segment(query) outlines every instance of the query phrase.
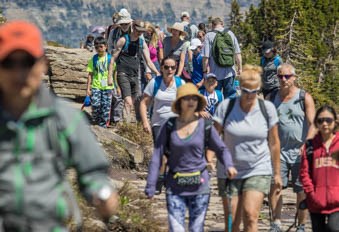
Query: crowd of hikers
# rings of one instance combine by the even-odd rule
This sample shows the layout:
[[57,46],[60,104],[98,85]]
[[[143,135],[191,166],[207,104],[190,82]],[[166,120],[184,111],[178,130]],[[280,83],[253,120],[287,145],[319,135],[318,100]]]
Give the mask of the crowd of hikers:
[[[167,36],[157,26],[139,19],[133,19],[125,8],[112,15],[112,24],[98,37],[88,36],[84,48],[97,51],[88,61],[88,78],[85,103],[92,106],[92,123],[104,128],[113,127],[118,123],[139,121],[146,132],[152,135],[154,147],[149,165],[145,194],[150,199],[165,190],[169,231],[177,232],[186,231],[199,232],[204,231],[204,223],[211,195],[210,178],[216,170],[218,191],[224,211],[225,231],[258,231],[258,221],[265,197],[268,197],[270,212],[270,231],[283,231],[282,210],[284,190],[291,185],[296,196],[296,215],[294,231],[303,232],[309,215],[313,231],[339,231],[339,139],[337,115],[333,107],[325,105],[316,110],[312,95],[297,86],[298,75],[293,64],[284,63],[272,41],[263,41],[261,63],[242,65],[241,49],[235,34],[225,27],[222,17],[213,17],[208,25],[192,23],[188,12],[181,12],[181,20],[167,27]],[[68,231],[65,224],[72,216],[80,229],[81,222],[76,203],[64,175],[66,168],[75,167],[81,192],[90,203],[96,207],[103,218],[108,219],[117,211],[118,199],[116,187],[109,180],[109,164],[88,128],[83,126],[83,115],[52,95],[41,85],[42,75],[47,69],[41,34],[35,25],[21,21],[13,21],[0,26],[0,130],[0,231]],[[187,209],[189,214],[188,227],[185,222]]]

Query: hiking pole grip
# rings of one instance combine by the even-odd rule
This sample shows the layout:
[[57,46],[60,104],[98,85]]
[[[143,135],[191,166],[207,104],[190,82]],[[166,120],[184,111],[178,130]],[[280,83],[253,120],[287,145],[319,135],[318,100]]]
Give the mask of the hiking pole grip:
[[232,203],[231,205],[232,199],[231,182],[231,180],[230,179],[226,179],[226,187],[227,199],[228,211],[228,215],[227,224],[228,232],[232,232]]

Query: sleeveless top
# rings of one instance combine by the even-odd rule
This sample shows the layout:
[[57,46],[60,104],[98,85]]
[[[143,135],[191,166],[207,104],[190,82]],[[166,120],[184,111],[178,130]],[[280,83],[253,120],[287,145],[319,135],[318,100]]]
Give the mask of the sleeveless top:
[[117,60],[117,70],[118,72],[122,72],[128,75],[129,76],[138,76],[139,67],[140,63],[139,48],[139,41],[139,37],[138,40],[134,41],[129,40],[129,44],[127,50],[127,51],[122,50]]
[[281,146],[281,160],[290,163],[300,162],[300,148],[305,141],[307,135],[308,129],[308,125],[305,113],[301,106],[299,99],[300,89],[297,90],[295,94],[290,100],[286,102],[282,102],[278,93],[273,102],[277,109],[279,120],[279,135]]

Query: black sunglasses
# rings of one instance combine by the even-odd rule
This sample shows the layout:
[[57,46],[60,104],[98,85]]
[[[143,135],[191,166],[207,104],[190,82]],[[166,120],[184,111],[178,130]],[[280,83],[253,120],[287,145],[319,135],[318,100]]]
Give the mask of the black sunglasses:
[[287,80],[294,76],[293,74],[287,74],[283,75],[279,74],[276,76],[279,76],[277,77],[281,79],[285,77],[286,81]]
[[104,48],[105,45],[101,44],[102,45],[95,45],[95,49],[102,48]]
[[5,69],[9,70],[18,69],[31,69],[37,61],[39,59],[34,58],[34,57],[29,55],[29,56],[19,59],[9,57],[5,58],[1,63],[0,61],[0,66]]
[[167,70],[172,69],[170,70],[175,70],[176,68],[175,64],[174,66],[164,65],[164,69]]
[[325,122],[328,124],[330,124],[334,122],[334,119],[332,118],[326,117],[322,117],[324,118],[319,118],[316,120],[318,124],[323,124]]

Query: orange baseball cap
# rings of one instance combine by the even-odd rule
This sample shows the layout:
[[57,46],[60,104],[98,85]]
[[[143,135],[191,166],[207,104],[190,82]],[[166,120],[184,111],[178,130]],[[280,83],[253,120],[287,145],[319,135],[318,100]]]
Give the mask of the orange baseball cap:
[[34,24],[24,21],[10,21],[0,26],[0,60],[2,60],[8,56],[12,52],[16,50],[23,50],[27,52],[36,58],[42,57],[44,53],[42,36],[40,30]]

